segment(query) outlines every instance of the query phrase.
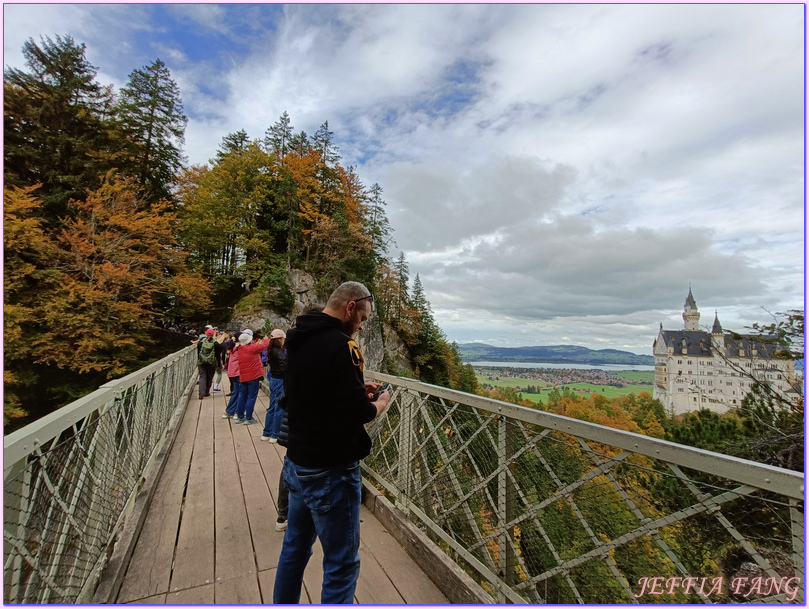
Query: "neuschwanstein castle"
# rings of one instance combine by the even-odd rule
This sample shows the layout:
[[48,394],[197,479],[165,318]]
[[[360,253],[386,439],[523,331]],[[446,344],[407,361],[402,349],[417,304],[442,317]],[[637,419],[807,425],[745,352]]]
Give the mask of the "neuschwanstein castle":
[[752,389],[755,379],[765,380],[785,395],[797,398],[794,361],[775,345],[761,341],[760,337],[725,333],[716,315],[711,332],[700,330],[699,325],[700,314],[690,288],[683,314],[684,330],[664,330],[662,324],[653,346],[655,361],[654,397],[662,403],[668,412],[676,415],[701,409],[707,409],[721,413],[740,406],[744,397]]

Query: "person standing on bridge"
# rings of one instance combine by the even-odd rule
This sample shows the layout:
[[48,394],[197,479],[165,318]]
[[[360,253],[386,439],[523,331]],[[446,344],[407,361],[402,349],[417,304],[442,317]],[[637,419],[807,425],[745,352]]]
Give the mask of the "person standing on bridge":
[[199,375],[199,399],[201,400],[210,395],[211,386],[213,382],[216,369],[222,367],[222,346],[214,339],[215,331],[211,328],[206,330],[204,337],[199,340],[196,344],[197,348]]
[[232,417],[238,423],[242,423],[246,425],[256,424],[258,422],[253,417],[254,409],[259,390],[261,380],[264,375],[264,370],[261,360],[261,352],[267,348],[270,340],[268,336],[263,338],[262,342],[253,342],[253,332],[246,328],[240,335],[239,340],[240,344],[238,348],[239,366],[239,394],[236,409],[236,414]]
[[370,401],[380,384],[364,382],[362,353],[352,337],[368,319],[373,310],[373,297],[365,286],[356,282],[346,282],[333,292],[322,312],[313,312],[297,317],[296,327],[289,331],[286,344],[288,357],[285,384],[289,430],[287,453],[284,460],[283,479],[289,493],[288,524],[275,578],[273,604],[298,604],[300,600],[303,576],[315,539],[319,537],[323,551],[323,581],[321,595],[321,604],[353,604],[359,571],[361,479],[359,461],[370,453],[372,443],[364,427],[386,409],[390,397],[387,391]]
[[260,440],[272,443],[277,442],[283,416],[283,412],[279,406],[279,402],[283,394],[284,380],[287,358],[284,346],[286,335],[283,330],[276,328],[270,334],[271,341],[268,351],[268,358],[270,369],[269,379],[270,387],[270,405],[266,413],[263,434]]

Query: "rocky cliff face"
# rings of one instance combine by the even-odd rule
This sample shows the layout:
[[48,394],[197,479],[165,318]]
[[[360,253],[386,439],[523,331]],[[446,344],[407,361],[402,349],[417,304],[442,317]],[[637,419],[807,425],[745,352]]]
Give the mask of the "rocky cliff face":
[[[404,344],[392,328],[382,323],[374,312],[365,325],[365,329],[357,334],[357,341],[365,359],[366,369],[402,375],[412,374],[412,367]],[[288,316],[282,316],[269,309],[262,309],[240,314],[234,315],[231,322],[242,328],[248,328],[255,331],[262,329],[268,321],[270,326],[286,331],[294,326],[295,318],[308,307],[314,305],[324,306],[328,295],[317,294],[314,289],[315,279],[303,271],[292,269],[289,276],[289,285],[295,297],[292,313]],[[393,370],[384,369],[383,363],[386,351]]]

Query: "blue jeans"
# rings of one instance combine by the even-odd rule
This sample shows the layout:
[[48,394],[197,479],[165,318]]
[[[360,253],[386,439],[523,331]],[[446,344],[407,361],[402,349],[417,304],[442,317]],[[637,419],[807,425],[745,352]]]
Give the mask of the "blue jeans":
[[232,416],[237,413],[237,403],[239,398],[241,385],[239,381],[239,377],[229,377],[231,390],[231,395],[226,408],[226,413]]
[[303,574],[310,557],[315,539],[319,537],[323,550],[323,580],[320,604],[353,604],[359,570],[361,479],[359,463],[355,462],[332,468],[308,468],[297,466],[285,456],[283,471],[283,478],[289,492],[288,524],[277,568],[273,597],[273,604],[296,604],[300,602]]
[[283,417],[283,412],[279,406],[279,401],[283,394],[284,390],[284,383],[283,379],[270,378],[270,404],[265,417],[265,424],[263,434],[265,436],[276,438],[278,437]]
[[258,394],[261,379],[244,382],[240,382],[240,392],[236,407],[238,419],[251,419]]

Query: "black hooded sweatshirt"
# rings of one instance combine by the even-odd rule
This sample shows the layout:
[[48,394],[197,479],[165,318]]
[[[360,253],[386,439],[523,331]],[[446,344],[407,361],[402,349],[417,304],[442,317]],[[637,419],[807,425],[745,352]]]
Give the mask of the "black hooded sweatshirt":
[[286,344],[287,352],[287,368],[285,378],[289,432],[287,455],[296,465],[306,467],[333,467],[356,461],[368,456],[372,443],[363,425],[375,419],[377,409],[367,396],[364,383],[362,355],[357,345],[344,331],[341,320],[321,312],[314,312],[297,318],[295,327],[288,332]]

